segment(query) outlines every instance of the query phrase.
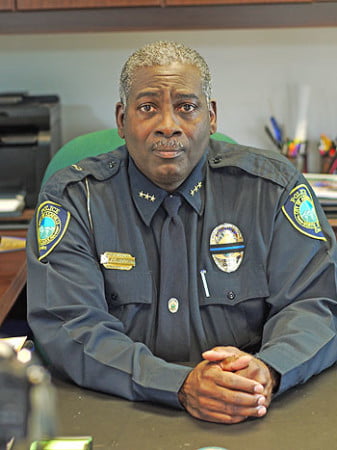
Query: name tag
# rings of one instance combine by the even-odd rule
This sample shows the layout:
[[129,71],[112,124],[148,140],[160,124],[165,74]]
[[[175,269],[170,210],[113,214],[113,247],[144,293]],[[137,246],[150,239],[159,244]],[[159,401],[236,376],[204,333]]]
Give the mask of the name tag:
[[104,252],[100,258],[100,262],[106,269],[123,270],[131,270],[136,265],[135,261],[135,257],[130,254],[126,253],[112,252]]

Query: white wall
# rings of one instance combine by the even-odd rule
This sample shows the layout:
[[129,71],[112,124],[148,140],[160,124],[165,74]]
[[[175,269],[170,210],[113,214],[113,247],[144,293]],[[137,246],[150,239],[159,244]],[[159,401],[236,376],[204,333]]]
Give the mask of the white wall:
[[118,98],[118,79],[121,66],[132,51],[147,42],[159,39],[169,39],[183,42],[197,49],[206,59],[213,73],[214,96],[218,99],[219,129],[242,143],[268,148],[270,143],[263,130],[270,114],[274,114],[286,127],[289,137],[293,134],[297,116],[298,88],[307,83],[311,88],[308,138],[318,141],[320,133],[325,133],[335,139],[337,131],[337,28],[313,28],[309,29],[241,30],[221,30],[205,31],[105,33],[0,36],[0,91],[17,90],[27,90],[32,94],[59,94],[62,102],[63,141],[86,132],[114,126],[114,105]]

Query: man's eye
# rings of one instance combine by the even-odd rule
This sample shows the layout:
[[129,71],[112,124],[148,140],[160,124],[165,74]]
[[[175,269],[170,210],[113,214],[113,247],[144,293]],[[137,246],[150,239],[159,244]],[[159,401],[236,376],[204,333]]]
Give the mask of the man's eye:
[[184,112],[190,112],[194,111],[197,107],[196,105],[188,103],[185,103],[181,105],[177,108],[181,111]]
[[155,107],[153,105],[149,104],[145,104],[140,106],[139,105],[139,110],[143,112],[153,112],[155,111]]

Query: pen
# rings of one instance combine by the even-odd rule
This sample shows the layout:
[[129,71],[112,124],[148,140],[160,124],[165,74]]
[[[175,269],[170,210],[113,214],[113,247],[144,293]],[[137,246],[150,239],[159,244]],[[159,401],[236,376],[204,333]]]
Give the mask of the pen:
[[265,125],[265,129],[266,133],[273,143],[278,149],[282,149],[282,147],[281,143],[276,140],[272,133],[270,129],[267,125]]
[[207,298],[211,296],[210,295],[209,291],[205,274],[206,274],[206,270],[205,269],[201,269],[203,270],[200,270],[200,273],[203,285],[205,292],[205,294]]

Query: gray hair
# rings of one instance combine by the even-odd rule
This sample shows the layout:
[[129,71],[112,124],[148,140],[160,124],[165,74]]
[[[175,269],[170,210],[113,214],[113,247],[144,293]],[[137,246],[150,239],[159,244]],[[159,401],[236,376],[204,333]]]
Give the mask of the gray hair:
[[205,94],[208,106],[210,105],[211,97],[211,76],[209,68],[202,56],[195,50],[188,47],[182,44],[168,41],[159,41],[148,44],[137,50],[129,57],[124,65],[121,73],[119,90],[121,102],[126,106],[136,69],[144,67],[151,67],[159,65],[168,65],[175,62],[180,62],[184,64],[189,64],[195,66],[200,72],[203,93]]

